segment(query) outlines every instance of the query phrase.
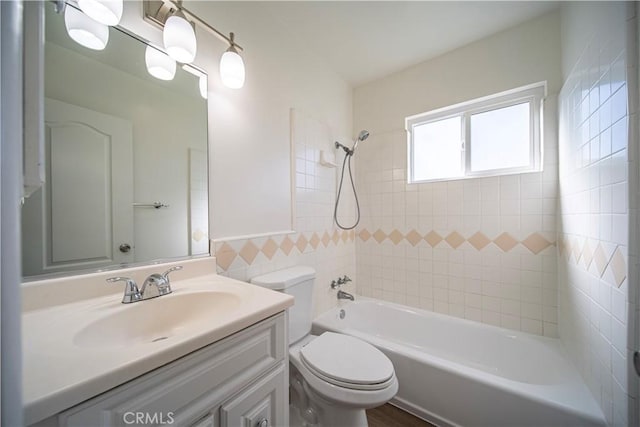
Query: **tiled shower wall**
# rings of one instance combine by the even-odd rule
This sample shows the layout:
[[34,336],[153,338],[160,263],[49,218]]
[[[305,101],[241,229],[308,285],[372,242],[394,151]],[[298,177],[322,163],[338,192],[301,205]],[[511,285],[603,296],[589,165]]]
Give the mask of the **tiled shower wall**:
[[556,229],[557,156],[554,96],[550,96],[546,106],[544,152],[544,172],[417,184],[407,184],[407,138],[404,130],[373,134],[358,153],[358,184],[363,212],[362,222],[357,232],[358,293],[476,321],[547,336],[557,336],[557,306],[555,233]]
[[[336,305],[336,291],[330,288],[331,281],[346,274],[354,281],[342,288],[349,292],[355,292],[353,284],[356,278],[355,259],[355,232],[336,229],[333,223],[333,213],[336,190],[336,168],[320,165],[321,150],[330,155],[336,152],[334,144],[335,138],[327,124],[298,110],[291,110],[292,150],[291,154],[294,188],[294,233],[221,240],[214,242],[218,273],[244,281],[261,274],[297,265],[307,265],[316,269],[316,278],[314,300],[314,308],[316,315]],[[343,212],[352,212],[352,203],[346,197]],[[344,220],[348,223],[353,219],[351,215],[345,215]]]
[[607,5],[572,5],[562,11],[566,14],[565,37],[578,40],[579,56],[568,74],[560,96],[560,162],[559,297],[559,329],[561,338],[603,411],[609,424],[622,426],[637,425],[637,378],[630,364],[635,336],[630,315],[634,313],[633,298],[636,284],[629,281],[629,170],[639,166],[630,162],[632,148],[629,135],[629,123],[637,120],[637,112],[629,107],[629,78],[638,78],[634,57],[637,53],[634,43],[627,44],[636,37],[634,5],[613,4]]

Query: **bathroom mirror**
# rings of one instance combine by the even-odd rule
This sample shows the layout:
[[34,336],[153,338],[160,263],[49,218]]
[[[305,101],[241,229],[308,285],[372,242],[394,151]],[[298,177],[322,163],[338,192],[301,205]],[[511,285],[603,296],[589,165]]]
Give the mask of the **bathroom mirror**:
[[76,43],[67,35],[63,17],[46,6],[45,21],[45,43],[44,124],[46,184],[25,200],[22,213],[23,275],[28,278],[112,268],[155,261],[205,255],[209,253],[207,122],[207,103],[200,92],[200,81],[207,78],[200,70],[178,64],[174,78],[167,82],[149,75],[145,61],[146,43],[118,28],[110,27],[107,47],[103,51],[90,50]]

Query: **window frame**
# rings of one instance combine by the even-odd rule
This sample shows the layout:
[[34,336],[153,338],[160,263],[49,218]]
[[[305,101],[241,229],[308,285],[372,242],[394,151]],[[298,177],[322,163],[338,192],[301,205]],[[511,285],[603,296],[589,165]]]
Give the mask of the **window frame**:
[[[407,133],[408,165],[408,184],[418,183],[444,181],[542,171],[542,165],[543,145],[542,140],[544,99],[547,93],[546,81],[517,88],[416,115],[405,117],[405,129]],[[471,171],[471,152],[473,144],[471,138],[471,116],[524,103],[529,103],[529,109],[530,131],[529,142],[530,164],[525,166],[477,171]],[[461,154],[462,174],[458,176],[418,180],[414,179],[414,151],[413,128],[417,126],[444,120],[453,117],[461,117]]]

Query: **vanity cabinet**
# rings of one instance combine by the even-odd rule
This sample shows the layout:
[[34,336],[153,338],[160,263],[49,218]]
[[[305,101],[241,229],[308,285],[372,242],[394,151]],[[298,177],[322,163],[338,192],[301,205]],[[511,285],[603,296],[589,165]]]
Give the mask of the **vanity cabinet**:
[[281,313],[194,352],[63,412],[33,426],[58,426],[62,427],[167,425],[191,427],[265,427],[288,425],[288,358],[285,313]]

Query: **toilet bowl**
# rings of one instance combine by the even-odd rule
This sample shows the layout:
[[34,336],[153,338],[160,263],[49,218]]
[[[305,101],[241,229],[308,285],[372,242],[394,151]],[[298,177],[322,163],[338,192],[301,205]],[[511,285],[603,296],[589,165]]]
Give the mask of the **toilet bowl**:
[[383,353],[373,346],[357,338],[328,331],[319,336],[311,335],[313,285],[316,271],[309,267],[293,267],[253,278],[252,283],[293,295],[296,300],[289,312],[290,408],[290,426],[339,427],[367,427],[366,410],[386,403],[397,393],[398,384],[392,363]]

